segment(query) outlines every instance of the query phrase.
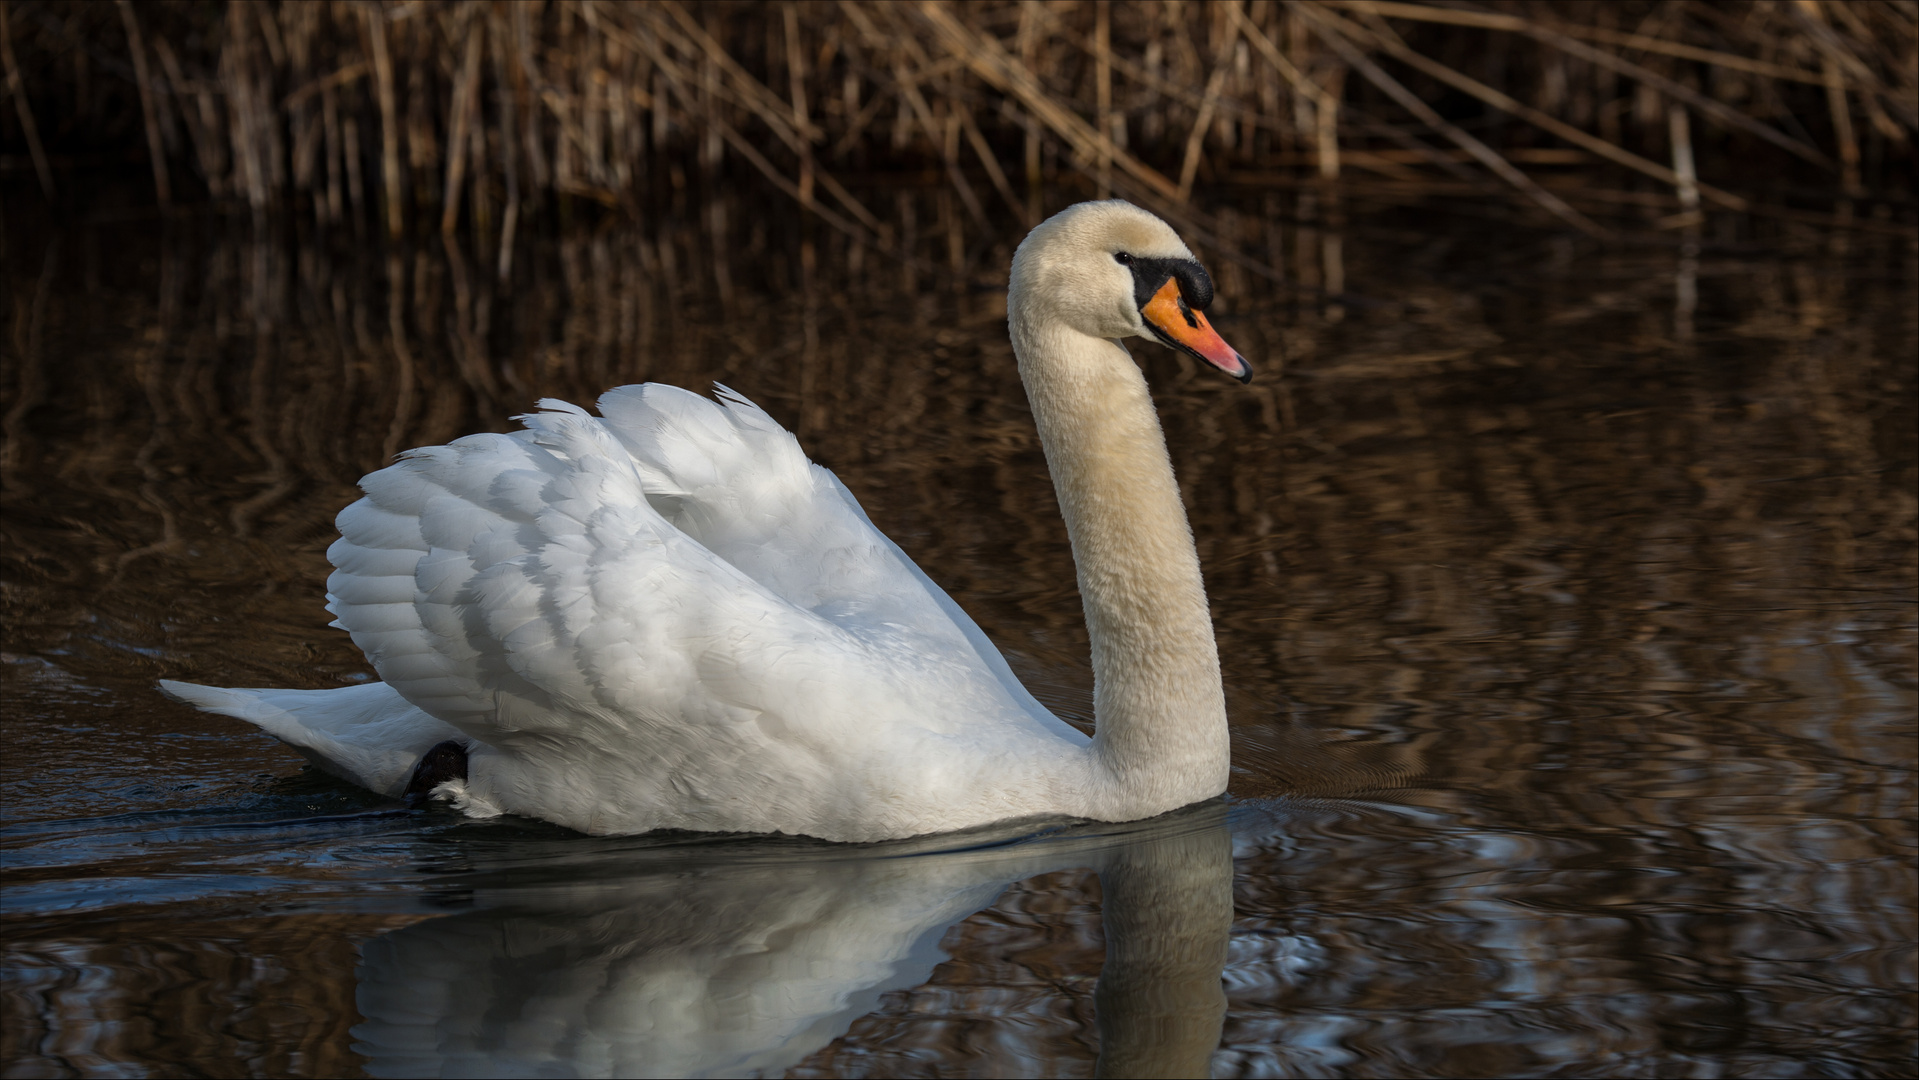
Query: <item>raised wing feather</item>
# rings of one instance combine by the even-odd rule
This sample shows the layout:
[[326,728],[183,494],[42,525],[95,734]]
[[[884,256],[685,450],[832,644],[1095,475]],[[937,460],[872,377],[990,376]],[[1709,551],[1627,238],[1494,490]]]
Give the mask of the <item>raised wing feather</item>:
[[670,385],[648,384],[613,389],[597,402],[610,429],[632,453],[644,477],[649,499],[673,524],[780,597],[832,620],[860,637],[889,636],[911,626],[929,648],[971,655],[1019,709],[1046,728],[1073,739],[1078,734],[1033,699],[974,621],[869,520],[853,496],[831,472],[808,461],[795,438],[755,404],[725,386],[718,387],[719,403]]
[[[524,760],[583,753],[614,756],[655,782],[698,783],[674,772],[677,763],[746,762],[777,753],[788,775],[805,775],[807,757],[833,769],[907,767],[908,762],[860,761],[859,746],[902,758],[925,753],[923,742],[898,736],[903,725],[933,738],[956,736],[966,725],[1027,724],[1046,715],[1018,686],[978,629],[871,525],[831,474],[806,462],[789,434],[741,398],[724,407],[689,394],[650,387],[609,394],[604,422],[556,401],[512,435],[478,435],[414,453],[363,481],[366,497],[340,514],[328,605],[387,682],[421,709]],[[897,729],[875,739],[874,723]]]
[[829,472],[809,463],[793,437],[756,406],[730,393],[725,406],[676,387],[655,384],[617,389],[603,395],[598,404],[608,426],[641,465],[653,503],[670,522],[771,591],[799,607],[847,617],[861,611],[870,621],[904,623],[928,629],[950,621],[885,551],[892,546],[839,494],[843,491]]

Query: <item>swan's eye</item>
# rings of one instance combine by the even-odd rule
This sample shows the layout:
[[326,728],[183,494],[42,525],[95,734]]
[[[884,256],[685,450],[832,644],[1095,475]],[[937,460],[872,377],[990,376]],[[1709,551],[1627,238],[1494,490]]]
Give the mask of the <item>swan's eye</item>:
[[1133,256],[1125,252],[1118,252],[1114,254],[1115,261],[1123,265],[1131,265],[1133,261]]

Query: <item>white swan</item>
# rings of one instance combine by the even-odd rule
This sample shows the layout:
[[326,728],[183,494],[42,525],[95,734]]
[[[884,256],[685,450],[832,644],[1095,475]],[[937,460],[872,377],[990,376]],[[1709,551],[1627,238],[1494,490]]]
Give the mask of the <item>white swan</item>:
[[1249,369],[1200,314],[1213,297],[1208,275],[1165,222],[1123,201],[1079,203],[1036,227],[1015,252],[1009,289],[1010,333],[1072,543],[1092,648],[1096,734],[1090,739],[1052,715],[1025,690],[975,623],[871,523],[833,474],[808,462],[792,436],[745,398],[721,388],[719,403],[661,384],[617,388],[599,399],[600,418],[550,399],[513,434],[479,434],[418,451],[362,480],[366,496],[339,515],[328,604],[384,682],[320,691],[222,689],[165,681],[161,688],[194,706],[253,722],[329,771],[389,796],[425,783],[470,815],[524,814],[597,835],[672,829],[802,834],[842,842],[904,837],[1026,817],[1141,819],[1220,794],[1227,785],[1229,750],[1219,664],[1196,554],[1147,385],[1120,340],[1150,336],[1247,380]]

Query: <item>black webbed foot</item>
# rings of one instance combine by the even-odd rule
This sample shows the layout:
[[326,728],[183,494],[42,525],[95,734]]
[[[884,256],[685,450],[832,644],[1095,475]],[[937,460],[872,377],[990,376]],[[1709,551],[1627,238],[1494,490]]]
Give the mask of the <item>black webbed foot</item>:
[[466,747],[457,741],[449,740],[435,745],[421,759],[414,769],[403,795],[404,800],[410,808],[418,809],[426,806],[434,789],[440,784],[450,780],[466,780],[468,776],[468,757]]

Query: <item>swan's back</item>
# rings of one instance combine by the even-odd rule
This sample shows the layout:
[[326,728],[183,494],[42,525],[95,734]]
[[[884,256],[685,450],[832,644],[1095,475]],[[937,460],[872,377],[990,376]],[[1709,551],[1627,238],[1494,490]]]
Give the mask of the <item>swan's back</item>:
[[668,386],[615,389],[600,400],[604,420],[550,400],[517,433],[476,435],[413,453],[362,481],[366,496],[338,516],[342,537],[330,550],[329,609],[401,697],[474,739],[469,808],[523,812],[593,832],[632,832],[661,827],[794,832],[848,839],[902,834],[900,814],[939,817],[910,832],[959,827],[1009,794],[984,773],[1015,775],[1084,740],[1030,699],[972,621],[871,524],[833,474],[807,461],[792,436],[754,405],[725,390],[723,405]]

